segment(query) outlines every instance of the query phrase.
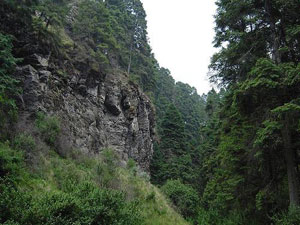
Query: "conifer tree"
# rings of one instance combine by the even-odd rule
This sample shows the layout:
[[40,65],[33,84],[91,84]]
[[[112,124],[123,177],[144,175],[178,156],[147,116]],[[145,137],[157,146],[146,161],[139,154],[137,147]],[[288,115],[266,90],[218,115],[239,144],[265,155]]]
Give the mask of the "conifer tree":
[[151,167],[152,179],[154,183],[162,184],[169,179],[181,179],[187,181],[191,175],[191,159],[188,152],[187,145],[186,134],[184,126],[184,122],[180,113],[174,104],[170,104],[166,112],[161,125],[161,142],[157,145],[155,149]]
[[272,222],[265,215],[273,215],[277,208],[286,209],[288,205],[299,206],[299,195],[298,154],[297,150],[299,134],[297,130],[299,107],[299,75],[299,25],[300,17],[296,12],[300,9],[299,1],[273,1],[269,0],[259,1],[236,1],[218,0],[217,5],[215,46],[222,49],[213,56],[210,67],[213,71],[211,79],[228,88],[228,93],[220,114],[222,120],[220,140],[219,146],[212,155],[216,156],[208,161],[216,165],[204,191],[204,201],[211,207],[227,212],[240,211],[244,218],[255,218],[257,224],[268,224]]

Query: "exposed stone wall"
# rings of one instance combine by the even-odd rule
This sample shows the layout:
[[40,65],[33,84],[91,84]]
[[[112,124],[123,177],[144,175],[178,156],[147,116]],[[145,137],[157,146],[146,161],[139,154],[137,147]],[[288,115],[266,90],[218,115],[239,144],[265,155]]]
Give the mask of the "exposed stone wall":
[[30,60],[25,60],[31,64],[17,68],[16,75],[22,82],[24,91],[21,97],[20,105],[22,110],[20,119],[29,120],[36,111],[42,111],[48,114],[55,114],[60,118],[66,139],[72,147],[85,152],[92,152],[96,153],[100,151],[104,148],[111,148],[118,152],[122,159],[126,161],[129,157],[134,159],[144,171],[148,171],[153,150],[154,124],[154,112],[152,106],[148,97],[139,89],[137,85],[128,83],[128,79],[123,72],[113,71],[104,75],[91,70],[81,71],[74,70],[72,73],[65,76],[58,75],[55,66],[50,66],[47,57],[35,54],[31,56]]

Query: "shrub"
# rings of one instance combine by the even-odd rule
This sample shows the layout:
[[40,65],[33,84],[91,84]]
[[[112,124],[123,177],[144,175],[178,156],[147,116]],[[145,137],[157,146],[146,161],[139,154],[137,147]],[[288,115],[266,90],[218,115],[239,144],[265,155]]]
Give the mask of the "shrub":
[[13,141],[13,148],[14,148],[18,150],[22,150],[26,152],[24,153],[28,153],[32,151],[36,148],[36,144],[34,139],[31,135],[22,133],[22,134],[17,135]]
[[148,201],[155,201],[156,197],[156,193],[153,191],[151,192],[146,196],[145,200]]
[[300,224],[300,207],[296,207],[294,206],[289,208],[288,212],[284,212],[276,215],[273,217],[274,224],[277,225],[296,225]]
[[96,165],[96,169],[97,179],[99,183],[102,187],[111,187],[113,186],[113,182],[116,181],[116,172],[117,164],[119,160],[118,157],[114,151],[110,149],[106,149],[101,152],[101,160],[98,161]]
[[[92,180],[76,179],[81,170],[74,165],[70,168],[69,161],[62,159],[58,159],[60,163],[49,166],[53,174],[52,180],[58,179],[63,185],[48,185],[44,186],[45,182],[52,182],[49,180],[41,180],[36,177],[30,175],[23,166],[21,153],[14,151],[6,145],[0,144],[0,170],[1,174],[0,181],[0,224],[13,225],[22,224],[41,225],[39,224],[52,225],[59,225],[63,224],[68,225],[81,224],[132,225],[139,225],[143,223],[143,219],[139,210],[140,206],[138,202],[132,201],[133,202],[126,201],[124,193],[117,191],[106,189],[100,189]],[[3,177],[12,179],[18,177],[26,177],[26,182],[20,183],[18,179],[14,179],[14,182],[3,182]],[[60,167],[66,169],[65,165],[74,172],[69,171],[61,172]],[[57,173],[61,175],[56,178]],[[20,175],[21,167],[23,172]],[[68,188],[65,187],[68,182]],[[75,180],[77,182],[69,182]]]
[[253,221],[245,220],[244,215],[243,217],[243,212],[236,211],[228,213],[227,215],[221,214],[218,210],[214,209],[210,209],[206,210],[202,208],[200,208],[198,212],[197,223],[199,225],[221,225],[219,224],[226,225],[240,225],[249,224],[249,225],[253,224],[257,224],[253,218]]
[[190,186],[182,183],[180,180],[168,180],[162,187],[162,191],[168,196],[180,212],[185,218],[191,218],[195,216],[197,211],[197,207],[199,200],[197,192]]
[[8,177],[11,178],[13,177],[21,171],[22,155],[21,153],[16,151],[12,151],[7,145],[0,143],[0,184],[3,179]]
[[127,168],[130,172],[131,174],[135,176],[137,173],[137,168],[136,163],[133,159],[129,159],[127,163]]
[[38,114],[37,112],[37,117],[35,122],[36,126],[40,132],[42,136],[42,137],[47,144],[53,147],[54,146],[59,134],[61,129],[60,127],[60,123],[57,117],[55,116],[47,116],[44,114],[40,112]]

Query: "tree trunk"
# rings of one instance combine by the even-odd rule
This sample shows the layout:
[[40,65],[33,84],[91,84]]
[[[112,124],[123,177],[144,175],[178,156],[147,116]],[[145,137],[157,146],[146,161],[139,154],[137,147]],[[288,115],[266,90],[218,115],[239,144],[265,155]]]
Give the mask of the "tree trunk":
[[299,183],[297,170],[296,166],[298,165],[296,163],[295,152],[292,148],[291,142],[291,138],[289,130],[288,123],[287,119],[286,119],[282,132],[284,144],[284,151],[287,170],[288,180],[289,194],[290,202],[290,206],[299,206]]
[[133,45],[133,41],[132,41],[130,49],[129,63],[128,64],[127,73],[129,76],[131,68],[132,57]]
[[135,36],[136,28],[138,24],[138,19],[136,18],[132,35],[132,41],[130,47],[130,53],[128,66],[127,71],[128,76],[130,73],[132,61],[132,57],[133,51],[135,40]]
[[280,38],[276,30],[276,24],[274,16],[272,10],[271,1],[269,0],[265,0],[265,8],[267,15],[267,16],[271,31],[271,51],[272,59],[276,64],[280,64],[281,62],[281,55],[279,50],[280,46]]

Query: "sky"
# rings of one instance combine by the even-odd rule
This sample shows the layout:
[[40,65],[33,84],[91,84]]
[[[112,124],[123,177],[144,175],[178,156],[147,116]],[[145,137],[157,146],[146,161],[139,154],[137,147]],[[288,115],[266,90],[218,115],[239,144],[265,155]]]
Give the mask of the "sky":
[[169,68],[171,74],[176,81],[180,81],[187,83],[191,86],[196,87],[199,94],[206,93],[213,87],[209,83],[207,75],[210,58],[216,50],[213,47],[212,43],[214,36],[214,20],[213,16],[215,13],[216,7],[213,0],[141,0],[147,15],[148,29],[148,34],[153,52],[161,67]]

